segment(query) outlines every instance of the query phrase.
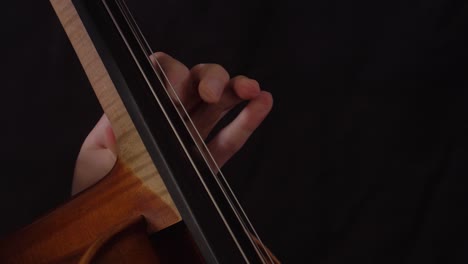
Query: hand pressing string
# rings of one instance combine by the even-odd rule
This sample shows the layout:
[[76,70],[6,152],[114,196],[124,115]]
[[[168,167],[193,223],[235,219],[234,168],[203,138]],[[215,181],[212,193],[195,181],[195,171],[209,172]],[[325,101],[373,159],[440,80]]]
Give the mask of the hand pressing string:
[[[150,56],[154,64],[159,63],[164,70],[169,81],[189,114],[201,136],[205,139],[221,118],[239,103],[249,101],[239,114],[207,143],[208,148],[213,156],[220,168],[241,148],[251,135],[262,122],[271,110],[273,102],[270,92],[262,91],[257,81],[241,75],[231,78],[228,72],[221,66],[217,64],[199,64],[190,69],[180,62],[165,53],[158,52]],[[117,143],[109,120],[103,115],[89,134],[83,143],[76,162],[72,188],[73,195],[89,187],[105,176],[112,168],[116,161],[118,153]]]

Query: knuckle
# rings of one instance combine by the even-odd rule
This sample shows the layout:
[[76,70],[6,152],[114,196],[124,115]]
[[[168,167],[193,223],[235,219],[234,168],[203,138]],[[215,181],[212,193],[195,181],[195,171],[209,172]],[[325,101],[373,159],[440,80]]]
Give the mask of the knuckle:
[[242,146],[242,142],[233,138],[229,138],[221,143],[221,147],[223,150],[224,151],[228,153],[234,153],[238,151]]
[[210,63],[201,63],[196,65],[191,69],[191,73],[202,75],[216,75],[224,79],[225,78],[228,80],[230,78],[229,74],[225,68],[218,64]]
[[200,72],[206,67],[206,64],[204,63],[199,63],[192,67],[190,71],[193,73]]

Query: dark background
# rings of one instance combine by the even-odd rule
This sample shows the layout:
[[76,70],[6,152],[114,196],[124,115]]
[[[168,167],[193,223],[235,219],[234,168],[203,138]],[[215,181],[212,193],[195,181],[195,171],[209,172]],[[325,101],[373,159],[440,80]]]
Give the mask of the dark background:
[[[129,3],[152,47],[170,54],[189,66],[202,62],[220,63],[233,75],[244,74],[259,81],[263,89],[272,92],[275,102],[272,113],[239,153],[223,168],[263,240],[284,263],[465,263],[468,237],[467,193],[468,175],[467,136],[468,2],[455,0],[395,1],[237,1],[152,1],[134,0]],[[7,233],[29,222],[69,197],[73,165],[81,143],[102,113],[78,61],[48,1],[10,1],[2,6],[1,27],[2,38],[1,140],[1,187],[0,191],[1,233]]]

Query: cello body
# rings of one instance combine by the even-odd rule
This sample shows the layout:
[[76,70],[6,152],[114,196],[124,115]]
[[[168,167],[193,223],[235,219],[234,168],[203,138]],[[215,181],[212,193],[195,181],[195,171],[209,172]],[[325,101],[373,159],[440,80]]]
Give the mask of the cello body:
[[[69,38],[103,109],[112,124],[119,148],[118,160],[110,173],[93,186],[73,197],[67,202],[24,228],[5,237],[0,242],[0,263],[80,263],[93,262],[91,256],[102,258],[100,262],[117,263],[135,263],[135,256],[146,258],[153,264],[158,258],[149,239],[150,235],[181,222],[181,217],[164,184],[119,96],[109,75],[71,0],[52,0],[51,3]],[[115,257],[103,251],[110,243],[121,244],[119,261],[115,262]]]
[[179,215],[155,194],[147,188],[141,180],[127,167],[119,160],[110,173],[99,182],[56,209],[22,229],[2,239],[0,243],[0,257],[1,263],[178,263],[181,258],[191,263],[204,263],[202,258],[185,227],[181,221],[170,223],[178,220]]
[[176,101],[164,72],[150,61],[151,51],[123,0],[50,0],[53,7],[83,67],[99,101],[114,130],[118,147],[118,157],[114,168],[95,185],[73,197],[66,203],[27,226],[5,237],[0,240],[0,263],[221,263],[280,263],[263,244],[200,136],[187,115],[183,115],[183,106]]

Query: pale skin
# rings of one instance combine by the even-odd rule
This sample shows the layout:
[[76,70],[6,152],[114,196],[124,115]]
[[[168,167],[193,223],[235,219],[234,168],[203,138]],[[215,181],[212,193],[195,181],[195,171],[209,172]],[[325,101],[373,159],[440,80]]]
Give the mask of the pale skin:
[[[268,92],[262,91],[258,82],[245,76],[239,76],[231,77],[225,69],[217,64],[199,64],[190,69],[180,62],[169,55],[161,52],[157,52],[151,56],[154,63],[159,62],[201,135],[205,139],[216,124],[227,112],[241,102],[248,101],[246,106],[235,119],[215,135],[213,139],[206,143],[219,167],[221,167],[241,148],[251,135],[262,122],[271,110],[273,103],[272,95]],[[76,194],[90,186],[106,175],[117,161],[117,143],[109,121],[104,114],[89,134],[83,143],[76,162],[72,190],[72,194]]]

